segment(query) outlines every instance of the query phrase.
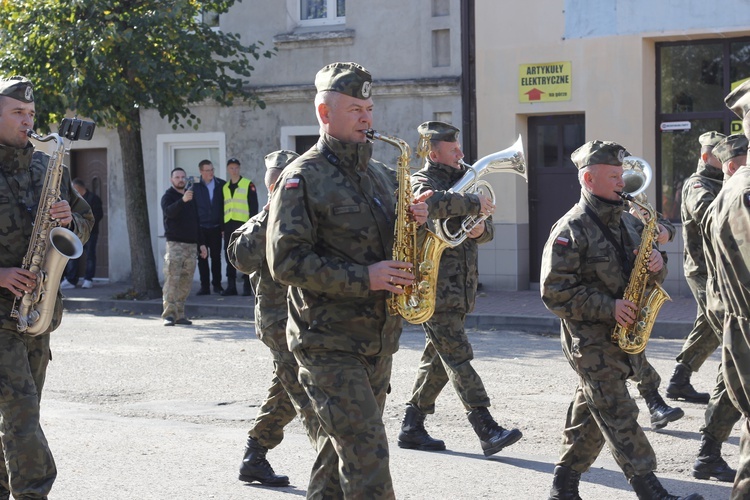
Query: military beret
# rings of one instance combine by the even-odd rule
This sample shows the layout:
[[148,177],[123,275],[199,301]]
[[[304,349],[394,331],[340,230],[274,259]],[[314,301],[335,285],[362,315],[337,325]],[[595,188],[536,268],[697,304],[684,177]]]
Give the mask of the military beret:
[[727,107],[731,110],[741,119],[743,119],[745,115],[750,109],[750,78],[738,86],[727,95],[724,100]]
[[358,64],[350,62],[346,63],[340,62],[335,62],[324,67],[316,74],[315,81],[315,85],[318,92],[327,91],[333,91],[345,94],[360,99],[367,99],[371,96],[372,79],[371,75],[365,68]]
[[34,102],[32,83],[26,78],[22,76],[13,76],[6,79],[0,79],[0,95],[7,96],[26,103]]
[[738,156],[747,155],[748,151],[748,140],[744,134],[732,134],[720,142],[713,148],[712,152],[722,164]]
[[586,143],[574,151],[571,155],[571,159],[577,168],[581,169],[590,165],[599,164],[606,164],[610,165],[621,166],[625,157],[630,155],[626,149],[622,146],[613,142],[594,140]]
[[434,141],[457,142],[460,130],[457,128],[447,123],[436,121],[427,121],[418,126],[418,132],[422,135],[428,136],[430,140]]
[[699,142],[701,146],[707,146],[714,147],[726,137],[725,135],[716,131],[711,131],[703,134],[699,136]]
[[267,154],[264,159],[267,170],[278,169],[283,169],[299,156],[296,152],[288,150],[280,150]]

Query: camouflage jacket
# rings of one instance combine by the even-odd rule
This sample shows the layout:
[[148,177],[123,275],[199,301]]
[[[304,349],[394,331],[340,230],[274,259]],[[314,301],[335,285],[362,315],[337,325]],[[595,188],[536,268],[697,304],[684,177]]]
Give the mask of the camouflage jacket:
[[[494,227],[490,218],[485,223],[485,231],[479,238],[473,239],[468,238],[457,247],[445,249],[440,261],[436,294],[436,312],[453,311],[468,313],[474,309],[478,279],[478,245],[492,240],[494,235]],[[431,226],[435,219],[449,219],[447,226],[450,231],[455,232],[466,215],[477,215],[481,207],[478,197],[474,194],[452,193],[448,191],[467,172],[465,167],[457,169],[447,165],[428,161],[426,166],[412,176],[412,189],[416,196],[433,189],[434,193],[427,201]]]
[[377,355],[390,355],[397,350],[402,327],[401,317],[389,315],[386,304],[389,292],[370,290],[368,266],[392,258],[397,182],[396,172],[371,159],[372,144],[345,144],[324,134],[316,145],[284,169],[278,180],[270,202],[267,238],[267,259],[274,279],[291,286],[288,328],[289,349],[332,350],[370,356]]
[[706,164],[700,159],[696,172],[685,180],[682,193],[681,215],[684,244],[684,272],[686,277],[695,276],[706,277],[707,271],[704,255],[701,223],[706,210],[716,197],[722,187],[723,179],[723,172],[719,169]]
[[[615,301],[622,297],[629,278],[614,246],[602,232],[599,226],[585,211],[587,204],[623,247],[631,267],[635,259],[634,250],[639,249],[643,227],[639,220],[623,210],[624,205],[605,202],[583,190],[580,201],[553,226],[543,252],[540,281],[542,299],[548,309],[561,318],[561,337],[566,356],[577,371],[586,372],[593,378],[606,377],[613,371],[628,374],[631,369],[628,358],[610,338],[615,326]],[[650,279],[661,282],[666,277],[666,260],[663,269]]]
[[713,214],[716,204],[712,203],[705,211],[700,225],[706,269],[705,292],[706,317],[707,321],[713,330],[721,340],[722,335],[724,318],[724,308],[716,279],[716,259],[710,237],[712,233],[713,218]]
[[748,319],[750,308],[750,237],[750,166],[742,166],[726,183],[714,202],[711,224],[711,242],[715,259],[715,278],[726,313]]
[[288,312],[287,301],[287,286],[276,283],[271,276],[266,257],[266,233],[268,214],[267,210],[262,210],[232,233],[227,249],[227,253],[230,263],[238,270],[249,275],[255,291],[255,318],[256,334],[260,340],[270,348],[277,351],[288,351],[286,337],[286,328]]
[[[34,146],[30,143],[23,149],[0,146],[0,221],[0,267],[21,267],[29,245],[33,230],[32,225],[34,221],[48,162],[50,157],[42,152],[34,152]],[[69,170],[65,166],[60,187],[62,199],[67,200],[71,206],[73,221],[69,228],[85,243],[94,224],[94,217],[90,208],[83,198],[72,188]],[[10,317],[15,297],[8,289],[0,288],[0,328],[16,332],[16,320]],[[58,296],[50,331],[54,330],[59,324],[62,314],[61,294],[58,289]]]

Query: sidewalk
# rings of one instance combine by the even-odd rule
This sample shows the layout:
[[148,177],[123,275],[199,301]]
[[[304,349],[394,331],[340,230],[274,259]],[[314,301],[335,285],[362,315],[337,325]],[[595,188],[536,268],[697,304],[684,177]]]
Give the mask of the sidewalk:
[[[543,306],[538,290],[510,291],[483,290],[478,293],[475,310],[467,317],[466,324],[467,328],[508,330],[555,334],[559,332],[559,320]],[[66,310],[92,310],[103,313],[109,311],[114,315],[125,314],[138,314],[160,316],[162,309],[161,299],[139,301],[115,298],[130,290],[130,283],[109,283],[105,281],[95,281],[93,288],[63,290],[65,298],[64,305]],[[234,296],[225,298],[217,294],[196,296],[199,285],[196,281],[185,306],[189,317],[225,317],[253,319],[253,297]],[[693,297],[674,297],[673,301],[665,303],[660,312],[652,333],[653,338],[683,339],[690,333],[696,312],[696,305]]]

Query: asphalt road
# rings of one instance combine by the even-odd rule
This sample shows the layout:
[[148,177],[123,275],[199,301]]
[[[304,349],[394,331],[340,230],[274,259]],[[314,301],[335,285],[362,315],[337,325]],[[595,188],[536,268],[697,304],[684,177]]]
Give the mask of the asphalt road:
[[[271,378],[272,362],[267,348],[255,338],[250,321],[195,318],[194,326],[165,328],[156,316],[113,316],[100,313],[68,312],[52,341],[53,356],[42,401],[42,422],[59,469],[51,500],[214,499],[288,499],[304,497],[314,453],[298,421],[288,425],[284,441],[267,455],[277,473],[290,475],[291,487],[274,489],[247,485],[236,479],[246,437]],[[446,440],[447,451],[436,453],[398,449],[396,439],[423,345],[422,331],[411,326],[403,335],[401,349],[394,358],[392,389],[384,416],[389,436],[393,482],[398,499],[547,499],[566,411],[577,380],[563,357],[556,332],[547,336],[509,331],[471,330],[476,366],[493,400],[492,413],[502,426],[521,428],[525,438],[491,458],[485,458],[453,390],[449,387],[438,397],[436,414],[427,417],[426,427],[434,437]],[[657,453],[659,468],[657,475],[672,494],[700,493],[708,499],[728,499],[731,486],[725,483],[698,481],[690,477],[690,468],[698,449],[704,406],[684,403],[685,417],[659,432],[650,431],[649,414],[639,396],[640,419]],[[583,475],[580,491],[583,499],[636,499],[606,447],[590,472]],[[646,351],[663,378],[662,394],[682,341],[653,339]],[[699,390],[710,391],[714,382],[720,354],[715,353],[692,379]],[[737,467],[739,431],[737,426],[723,451],[728,463]]]

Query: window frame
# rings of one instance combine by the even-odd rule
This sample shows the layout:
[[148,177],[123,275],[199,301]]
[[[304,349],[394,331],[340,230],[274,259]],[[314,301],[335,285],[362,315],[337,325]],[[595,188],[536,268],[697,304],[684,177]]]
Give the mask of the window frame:
[[302,19],[302,0],[290,0],[295,2],[296,19],[299,27],[312,27],[329,26],[342,25],[346,23],[346,16],[336,16],[337,8],[337,0],[307,0],[312,1],[325,2],[327,15],[326,18],[306,19]]

